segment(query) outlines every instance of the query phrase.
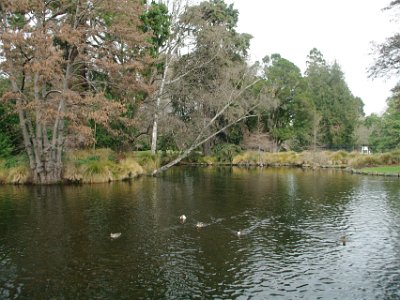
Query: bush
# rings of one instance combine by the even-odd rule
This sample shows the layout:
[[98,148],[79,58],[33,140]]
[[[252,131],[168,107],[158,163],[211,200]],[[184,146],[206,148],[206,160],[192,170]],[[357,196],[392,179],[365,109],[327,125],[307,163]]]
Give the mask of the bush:
[[9,157],[0,164],[0,168],[5,169],[10,169],[19,167],[24,166],[22,167],[28,166],[28,158],[26,155],[22,154],[21,155],[13,156]]
[[5,158],[10,157],[11,153],[13,152],[14,148],[11,141],[8,136],[4,135],[5,134],[0,133],[0,156],[1,158]]
[[163,151],[161,155],[160,161],[160,165],[164,165],[172,161],[178,157],[179,156],[179,152],[178,151],[168,150],[167,151]]
[[189,163],[201,163],[202,159],[202,153],[198,151],[193,151],[186,157],[185,161]]
[[232,164],[234,156],[242,152],[242,150],[238,145],[232,144],[220,144],[215,147],[214,147],[213,151],[218,162],[223,162]]

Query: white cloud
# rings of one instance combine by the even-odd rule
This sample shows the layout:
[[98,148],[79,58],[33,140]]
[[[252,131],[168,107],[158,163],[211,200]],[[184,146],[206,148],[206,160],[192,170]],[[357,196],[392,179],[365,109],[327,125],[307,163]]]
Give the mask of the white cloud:
[[249,33],[254,36],[251,46],[252,60],[260,60],[266,55],[278,53],[293,62],[304,71],[307,57],[310,50],[315,47],[321,51],[327,61],[332,62],[336,60],[341,66],[349,86],[354,95],[361,97],[365,104],[365,111],[368,115],[373,112],[379,113],[384,110],[386,98],[390,95],[390,90],[398,80],[394,78],[386,81],[382,79],[369,79],[367,75],[367,69],[373,62],[371,41],[381,42],[398,30],[398,23],[391,22],[392,17],[390,12],[381,10],[391,1],[338,0],[227,0],[226,3],[234,3],[234,7],[239,10],[239,20],[238,31]]

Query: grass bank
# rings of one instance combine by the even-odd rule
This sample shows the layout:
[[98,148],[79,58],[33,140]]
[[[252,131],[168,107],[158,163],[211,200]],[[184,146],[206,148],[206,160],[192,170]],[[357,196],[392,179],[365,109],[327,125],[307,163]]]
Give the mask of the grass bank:
[[370,175],[391,176],[394,177],[400,177],[400,165],[395,165],[397,166],[390,166],[370,167],[352,170],[352,172],[359,174]]
[[[63,181],[71,183],[99,183],[132,179],[145,173],[143,167],[137,162],[132,154],[118,154],[108,149],[101,149],[97,150],[89,150],[71,151],[64,155]],[[0,160],[0,183],[23,184],[30,183],[32,178],[28,160],[25,154]]]
[[[307,168],[343,168],[352,169],[355,173],[370,174],[400,174],[400,150],[381,154],[364,155],[357,152],[338,151],[334,152],[329,151],[313,152],[305,151],[300,153],[294,152],[288,152],[272,153],[252,151],[241,152],[234,155],[230,153],[225,157],[220,154],[216,156],[203,156],[196,151],[181,163],[186,164],[221,165],[254,166],[293,166]],[[73,183],[99,183],[131,179],[144,174],[148,174],[177,157],[179,153],[171,151],[161,152],[155,155],[148,151],[117,153],[109,149],[99,149],[97,150],[87,150],[71,151],[65,154],[64,159],[63,181]],[[31,181],[28,159],[23,155],[0,160],[0,183],[25,184]]]
[[317,152],[305,151],[300,153],[294,152],[268,153],[246,152],[236,155],[231,162],[238,165],[246,164],[255,165],[284,165],[310,167],[316,168],[319,167],[351,168],[358,169],[369,167],[389,166],[400,165],[400,151],[395,151],[386,153],[365,155],[358,152],[354,152],[338,151],[334,152],[330,151],[323,151]]

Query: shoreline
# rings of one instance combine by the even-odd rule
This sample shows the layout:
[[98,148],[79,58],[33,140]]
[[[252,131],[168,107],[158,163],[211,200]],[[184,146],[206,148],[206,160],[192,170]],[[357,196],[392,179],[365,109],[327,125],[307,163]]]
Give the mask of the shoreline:
[[[229,166],[259,168],[277,168],[281,167],[298,168],[311,170],[324,169],[336,169],[359,175],[395,177],[400,178],[400,151],[391,152],[379,154],[365,155],[355,152],[338,151],[334,152],[327,151],[313,152],[306,151],[300,152],[282,152],[276,153],[249,151],[244,151],[224,161],[219,160],[214,156],[203,156],[193,152],[193,157],[189,157],[177,165],[184,166],[197,166],[224,167]],[[148,151],[143,151],[120,153],[115,152],[109,149],[98,149],[94,150],[82,150],[66,152],[64,163],[63,179],[57,184],[92,184],[119,181],[130,181],[145,174],[151,176],[152,171],[174,159],[180,152],[165,151],[152,154]],[[0,159],[0,184],[33,184],[30,169],[22,154],[16,161]],[[386,172],[380,170],[392,170]]]

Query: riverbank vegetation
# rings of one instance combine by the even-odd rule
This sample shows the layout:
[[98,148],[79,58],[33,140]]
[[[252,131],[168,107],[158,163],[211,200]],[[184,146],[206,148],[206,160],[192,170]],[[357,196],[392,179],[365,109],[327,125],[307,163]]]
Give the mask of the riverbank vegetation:
[[[204,156],[199,152],[195,152],[180,163],[184,165],[219,166],[257,167],[298,167],[310,169],[327,168],[337,168],[356,171],[364,174],[387,173],[400,174],[400,151],[396,151],[382,154],[373,154],[367,155],[357,152],[335,151],[324,151],[314,152],[310,151],[296,152],[292,151],[275,153],[265,152],[236,150],[236,153],[219,152],[217,156]],[[64,158],[64,167],[62,171],[62,183],[102,183],[123,180],[130,180],[142,175],[150,175],[153,170],[174,160],[181,153],[171,151],[167,152],[160,151],[153,155],[150,151],[138,151],[122,153],[115,152],[110,149],[99,149],[95,150],[78,150],[67,153]],[[34,183],[29,167],[29,162],[26,156],[22,154],[11,159],[0,159],[0,183],[21,184]]]
[[[278,54],[269,54],[261,61],[250,64],[248,58],[251,34],[237,32],[239,12],[223,0],[202,1],[192,5],[183,0],[167,1],[119,0],[92,2],[70,0],[64,1],[1,1],[0,40],[0,159],[0,181],[17,183],[29,181],[40,185],[62,182],[99,182],[128,179],[144,173],[156,174],[182,162],[189,163],[255,165],[282,164],[312,166],[366,166],[379,165],[384,161],[391,165],[393,153],[381,154],[399,148],[399,88],[394,89],[388,101],[388,110],[381,116],[364,116],[362,99],[351,93],[338,61],[329,62],[318,49],[310,49],[304,74],[294,63]],[[380,76],[398,68],[396,57],[398,48],[397,35],[377,47],[377,61],[371,72],[371,76]],[[357,153],[361,145],[368,145],[374,154],[362,156]],[[395,8],[399,5],[395,0],[390,7]]]

